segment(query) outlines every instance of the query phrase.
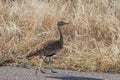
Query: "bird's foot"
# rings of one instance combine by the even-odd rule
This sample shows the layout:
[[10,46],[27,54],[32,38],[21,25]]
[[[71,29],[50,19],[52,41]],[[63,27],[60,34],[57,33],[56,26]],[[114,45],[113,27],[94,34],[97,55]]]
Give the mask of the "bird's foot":
[[[37,75],[39,69],[36,69],[35,75]],[[41,73],[46,73],[44,71],[40,69]]]
[[38,69],[36,69],[35,74],[36,75],[37,75]]
[[45,73],[45,71],[41,70],[40,69],[41,73]]
[[55,71],[51,70],[52,73],[57,73],[57,71]]

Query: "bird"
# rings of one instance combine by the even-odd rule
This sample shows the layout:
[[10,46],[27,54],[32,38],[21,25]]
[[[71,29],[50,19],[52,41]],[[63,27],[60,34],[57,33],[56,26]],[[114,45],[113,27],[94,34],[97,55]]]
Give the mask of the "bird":
[[[48,59],[49,65],[49,69],[50,69],[52,73],[56,73],[56,71],[53,71],[51,64],[51,57],[57,54],[63,47],[63,37],[62,33],[61,28],[62,27],[70,23],[63,21],[58,21],[57,23],[57,27],[59,34],[59,39],[58,40],[54,40],[50,41],[49,40],[45,43],[43,44],[41,48],[37,48],[28,52],[26,58],[29,58],[35,56],[40,56],[40,55],[44,56],[43,60],[40,66],[40,69],[41,73],[45,73],[42,69],[43,64],[47,57]],[[35,74],[37,74],[38,69],[37,68]]]

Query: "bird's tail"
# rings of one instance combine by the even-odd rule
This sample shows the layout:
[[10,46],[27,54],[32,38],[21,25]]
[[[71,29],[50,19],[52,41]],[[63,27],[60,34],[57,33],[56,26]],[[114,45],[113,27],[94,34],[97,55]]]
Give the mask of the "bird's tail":
[[28,52],[26,56],[26,58],[30,58],[34,56],[38,56],[40,52],[39,50],[32,50]]

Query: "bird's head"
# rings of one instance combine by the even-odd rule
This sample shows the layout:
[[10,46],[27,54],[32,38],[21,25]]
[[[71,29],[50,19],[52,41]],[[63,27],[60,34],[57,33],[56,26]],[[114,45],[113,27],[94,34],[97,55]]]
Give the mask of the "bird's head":
[[61,27],[65,25],[69,24],[69,23],[62,21],[58,21],[57,23],[57,27]]

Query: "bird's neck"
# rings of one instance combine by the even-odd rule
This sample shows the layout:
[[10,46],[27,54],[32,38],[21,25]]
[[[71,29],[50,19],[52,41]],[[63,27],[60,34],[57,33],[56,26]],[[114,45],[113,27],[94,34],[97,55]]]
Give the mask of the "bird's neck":
[[59,34],[60,36],[59,41],[60,39],[61,44],[63,44],[63,36],[60,28],[58,27]]

